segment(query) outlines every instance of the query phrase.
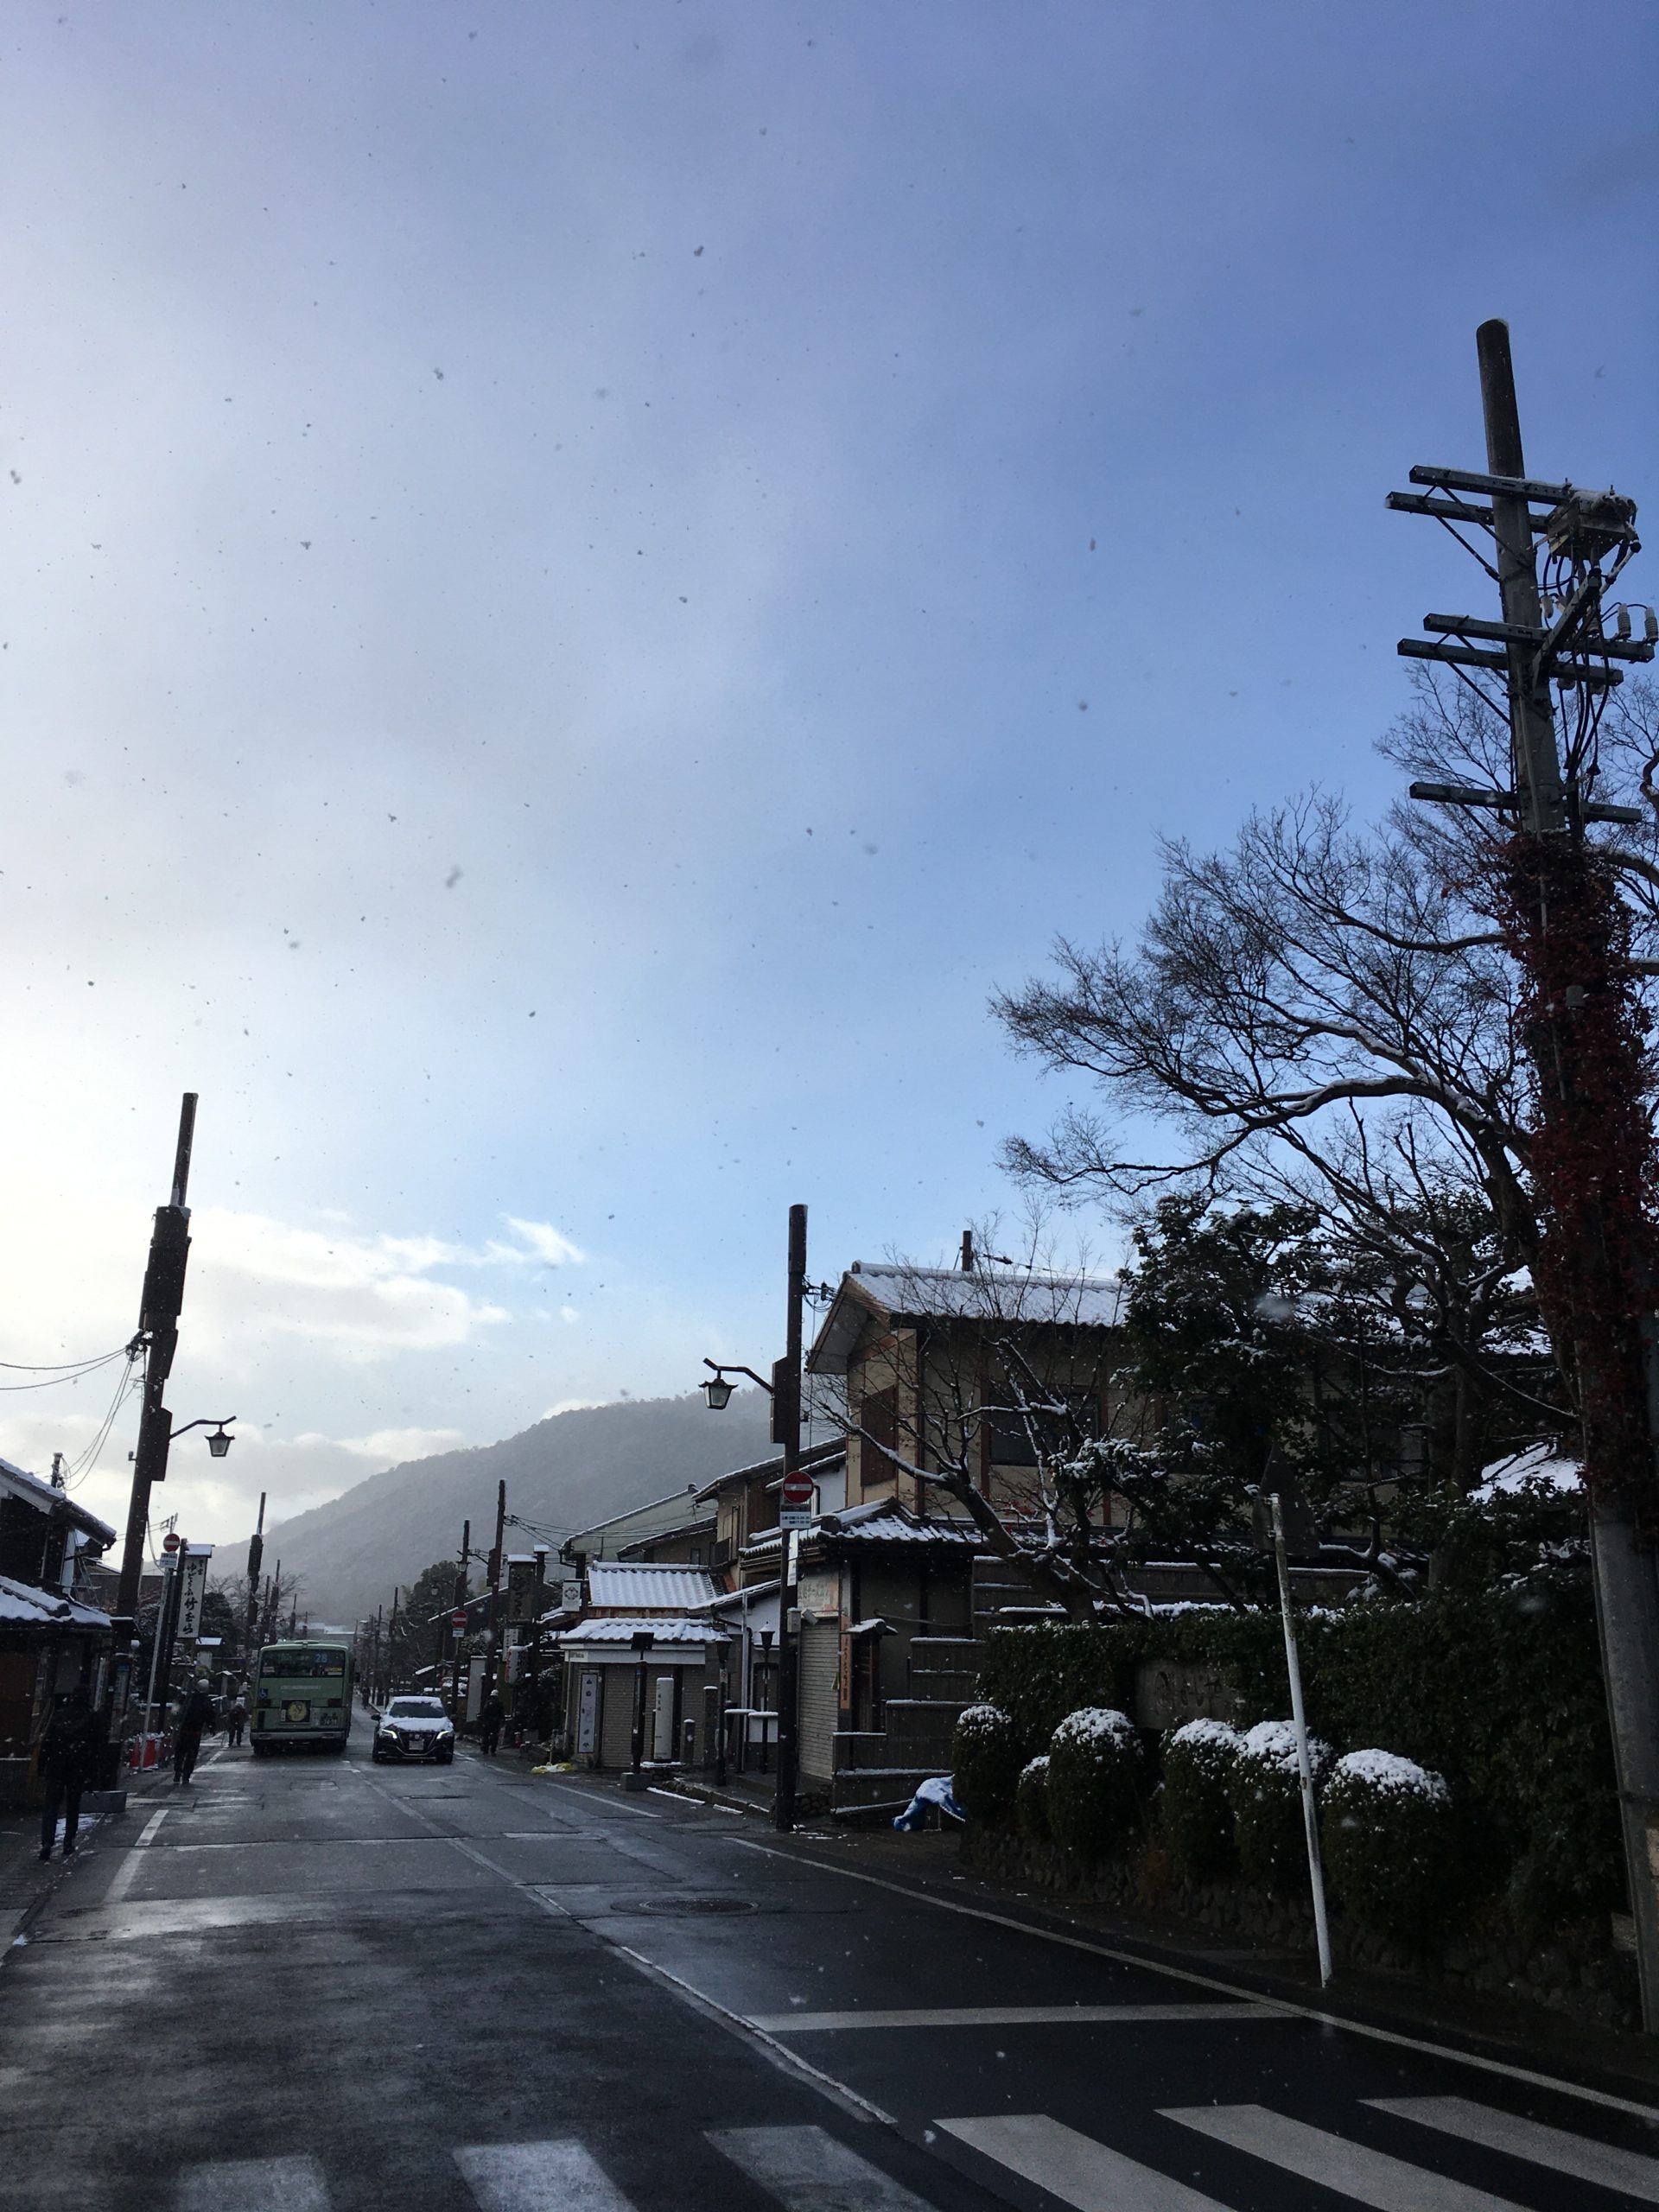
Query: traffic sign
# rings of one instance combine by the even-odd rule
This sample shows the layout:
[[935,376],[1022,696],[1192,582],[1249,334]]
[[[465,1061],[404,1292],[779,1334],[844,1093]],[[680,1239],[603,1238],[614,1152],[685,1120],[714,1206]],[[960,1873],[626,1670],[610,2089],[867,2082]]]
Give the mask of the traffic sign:
[[467,1626],[467,1615],[464,1610],[457,1608],[449,1615],[449,1624],[453,1634],[457,1637],[464,1635]]
[[814,1484],[810,1474],[797,1470],[785,1478],[781,1490],[779,1526],[782,1530],[798,1530],[810,1525]]
[[162,1547],[164,1552],[170,1556],[176,1554],[181,1548],[181,1540],[176,1532],[170,1532],[164,1537]]

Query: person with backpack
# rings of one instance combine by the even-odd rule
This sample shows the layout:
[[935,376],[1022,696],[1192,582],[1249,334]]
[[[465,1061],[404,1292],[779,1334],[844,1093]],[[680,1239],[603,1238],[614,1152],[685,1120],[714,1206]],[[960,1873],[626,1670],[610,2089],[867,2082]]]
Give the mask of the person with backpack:
[[40,1859],[51,1859],[60,1809],[64,1819],[64,1858],[75,1855],[82,1790],[96,1769],[104,1738],[103,1716],[92,1709],[86,1688],[79,1686],[60,1697],[40,1744],[36,1770],[44,1786]]
[[189,1783],[200,1752],[203,1731],[218,1726],[218,1716],[207,1677],[198,1677],[186,1700],[176,1723],[174,1768],[175,1787]]
[[482,1756],[490,1757],[496,1751],[502,1726],[505,1718],[505,1708],[499,1695],[493,1692],[480,1713],[480,1751]]

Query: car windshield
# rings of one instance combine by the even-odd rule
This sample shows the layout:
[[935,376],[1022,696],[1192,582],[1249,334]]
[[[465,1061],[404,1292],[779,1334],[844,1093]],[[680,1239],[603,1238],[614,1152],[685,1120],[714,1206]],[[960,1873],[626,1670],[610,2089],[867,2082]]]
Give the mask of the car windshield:
[[389,1716],[398,1719],[444,1719],[447,1716],[442,1702],[433,1698],[398,1698],[392,1700],[387,1709]]

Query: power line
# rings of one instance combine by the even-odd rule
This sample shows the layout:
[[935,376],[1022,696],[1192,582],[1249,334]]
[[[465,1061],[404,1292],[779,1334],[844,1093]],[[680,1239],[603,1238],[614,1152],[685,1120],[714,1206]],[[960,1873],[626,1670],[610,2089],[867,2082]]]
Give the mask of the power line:
[[100,1365],[128,1351],[130,1346],[125,1343],[111,1352],[72,1362],[53,1363],[0,1362],[0,1370],[22,1372],[50,1373]]
[[[76,1382],[125,1355],[128,1348],[124,1346],[117,1351],[69,1371],[43,1374],[39,1381],[13,1384],[0,1384],[0,1392],[10,1393],[26,1391]],[[10,1366],[11,1363],[0,1363],[0,1366]]]

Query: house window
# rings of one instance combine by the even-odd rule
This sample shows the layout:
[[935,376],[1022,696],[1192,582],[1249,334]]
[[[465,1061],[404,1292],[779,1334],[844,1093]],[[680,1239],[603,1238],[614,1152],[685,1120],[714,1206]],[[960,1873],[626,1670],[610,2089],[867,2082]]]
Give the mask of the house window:
[[988,1417],[990,1463],[1001,1466],[1036,1466],[1041,1459],[1066,1456],[1079,1440],[1101,1433],[1101,1398],[1096,1389],[1067,1388],[1051,1393],[1051,1399],[1065,1402],[1065,1415],[1033,1413],[1028,1416],[1012,1408],[992,1408]]

